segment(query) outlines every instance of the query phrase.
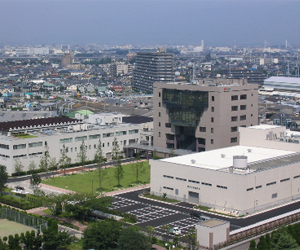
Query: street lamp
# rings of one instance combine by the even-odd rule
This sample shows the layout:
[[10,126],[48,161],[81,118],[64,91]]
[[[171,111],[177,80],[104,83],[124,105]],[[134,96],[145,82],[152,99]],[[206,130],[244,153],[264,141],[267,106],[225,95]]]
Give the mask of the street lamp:
[[165,246],[168,247],[169,250],[171,250],[171,245],[174,250],[175,246],[176,245],[172,245],[169,243],[165,243]]

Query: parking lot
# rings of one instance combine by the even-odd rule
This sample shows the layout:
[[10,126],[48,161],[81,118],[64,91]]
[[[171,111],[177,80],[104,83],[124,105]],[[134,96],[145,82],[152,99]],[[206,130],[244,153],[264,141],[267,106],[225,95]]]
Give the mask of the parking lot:
[[171,228],[175,227],[179,227],[181,231],[181,237],[185,236],[191,228],[194,228],[196,223],[200,220],[196,218],[191,218],[189,214],[181,212],[180,211],[164,207],[150,204],[146,202],[141,202],[118,196],[114,196],[114,201],[111,207],[113,209],[135,215],[137,218],[137,225],[144,227],[149,226],[153,226],[157,229],[157,233],[161,236],[167,233],[161,228],[165,225],[167,225]]

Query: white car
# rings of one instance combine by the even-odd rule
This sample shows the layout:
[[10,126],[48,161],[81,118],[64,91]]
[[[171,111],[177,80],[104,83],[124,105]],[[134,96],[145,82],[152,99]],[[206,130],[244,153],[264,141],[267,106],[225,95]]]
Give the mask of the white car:
[[176,235],[180,235],[181,234],[181,230],[177,227],[172,228],[174,229],[170,229],[172,230],[172,234]]

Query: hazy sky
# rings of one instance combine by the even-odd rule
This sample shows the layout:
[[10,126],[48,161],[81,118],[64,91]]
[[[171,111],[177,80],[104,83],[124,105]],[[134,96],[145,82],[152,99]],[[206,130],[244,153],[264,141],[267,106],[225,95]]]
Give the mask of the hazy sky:
[[265,39],[271,45],[284,45],[286,39],[293,45],[300,45],[300,0],[209,0],[93,0],[5,0],[0,0],[0,44],[53,44],[84,44],[88,43],[125,45],[126,44],[141,44],[145,45],[168,44],[172,45],[181,44],[200,45],[203,38],[205,45],[221,46],[226,45],[232,46],[235,41],[237,45],[264,45]]

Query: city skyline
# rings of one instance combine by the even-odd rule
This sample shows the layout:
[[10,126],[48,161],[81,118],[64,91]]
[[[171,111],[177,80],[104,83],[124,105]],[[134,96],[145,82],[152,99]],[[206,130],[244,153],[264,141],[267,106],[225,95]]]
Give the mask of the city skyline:
[[297,11],[300,7],[300,1],[295,0],[283,1],[247,1],[225,0],[203,1],[169,1],[165,0],[159,1],[132,1],[118,0],[108,1],[104,0],[94,1],[71,0],[67,1],[13,1],[1,1],[0,20],[0,29],[1,35],[0,44],[11,44],[15,45],[28,44],[59,44],[63,43],[72,44],[85,44],[92,43],[112,45],[136,44],[147,45],[162,44],[171,45],[184,44],[201,44],[201,40],[205,40],[205,45],[214,46],[243,46],[258,45],[263,46],[266,40],[268,46],[284,46],[286,38],[292,46],[299,46],[300,35],[297,31],[297,25],[300,21]]

